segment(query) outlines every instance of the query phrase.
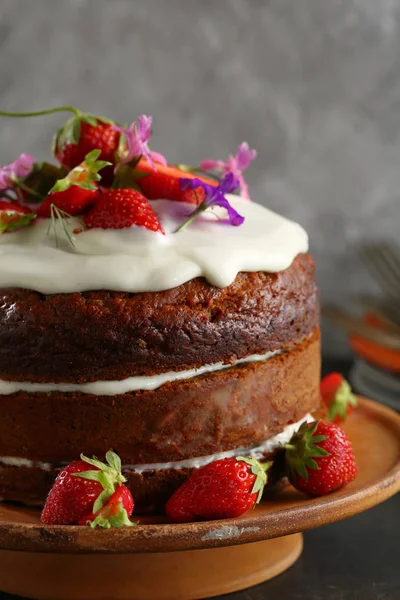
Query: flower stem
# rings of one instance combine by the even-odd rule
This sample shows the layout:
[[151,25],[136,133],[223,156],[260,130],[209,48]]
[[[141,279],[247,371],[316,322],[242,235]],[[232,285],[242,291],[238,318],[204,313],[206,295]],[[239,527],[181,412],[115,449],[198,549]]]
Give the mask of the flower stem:
[[44,197],[36,191],[28,186],[18,178],[14,178],[13,181],[15,185],[29,194],[36,197],[37,198],[42,201],[44,200]]
[[55,107],[55,108],[38,111],[30,112],[12,112],[4,111],[0,110],[0,116],[13,117],[31,117],[44,115],[51,114],[59,112],[72,112],[77,116],[81,114],[79,110],[74,107],[70,106],[63,106],[59,107]]
[[201,203],[189,216],[184,223],[177,228],[174,233],[178,233],[180,232],[190,224],[199,214],[205,210],[206,210],[207,206],[203,206]]

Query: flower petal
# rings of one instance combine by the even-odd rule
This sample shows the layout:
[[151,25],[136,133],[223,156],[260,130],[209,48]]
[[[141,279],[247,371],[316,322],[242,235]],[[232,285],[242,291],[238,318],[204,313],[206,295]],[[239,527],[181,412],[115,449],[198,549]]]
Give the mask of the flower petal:
[[224,162],[220,160],[205,159],[200,162],[200,167],[202,171],[211,171],[215,169],[222,170],[223,170],[225,164]]
[[250,150],[247,142],[242,142],[238,147],[235,157],[236,162],[236,166],[238,170],[242,171],[248,168],[250,164],[255,158],[258,155],[255,149]]
[[35,162],[34,157],[23,153],[16,160],[6,165],[0,167],[0,189],[3,190],[7,189],[13,186],[13,179],[25,177],[29,174],[32,169]]

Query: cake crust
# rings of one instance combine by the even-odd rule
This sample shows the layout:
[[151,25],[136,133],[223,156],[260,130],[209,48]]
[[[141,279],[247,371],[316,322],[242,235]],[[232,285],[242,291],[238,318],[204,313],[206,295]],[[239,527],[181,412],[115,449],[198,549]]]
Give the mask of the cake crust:
[[0,379],[12,381],[84,383],[91,381],[124,379],[131,376],[185,370],[222,361],[228,364],[247,356],[291,347],[309,336],[320,320],[313,259],[308,255],[298,255],[289,268],[279,273],[239,273],[231,285],[222,289],[212,286],[203,278],[194,279],[176,288],[161,292],[131,294],[120,292],[100,291],[46,296],[34,291],[19,289],[0,289]]

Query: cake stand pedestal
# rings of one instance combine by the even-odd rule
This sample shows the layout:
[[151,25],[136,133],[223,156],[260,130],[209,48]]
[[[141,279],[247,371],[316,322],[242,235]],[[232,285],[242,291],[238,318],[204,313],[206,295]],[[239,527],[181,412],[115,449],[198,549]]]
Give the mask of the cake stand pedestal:
[[339,520],[363,511],[385,500],[400,490],[400,416],[389,409],[366,399],[360,399],[359,407],[347,421],[345,428],[352,441],[359,469],[358,478],[347,487],[323,498],[311,499],[299,493],[289,486],[279,492],[267,495],[256,509],[237,519],[185,524],[170,524],[163,517],[141,518],[138,527],[104,531],[81,527],[40,525],[38,510],[12,505],[0,505],[0,590],[27,597],[43,600],[191,600],[223,594],[251,586],[274,577],[292,565],[302,552],[302,531]]

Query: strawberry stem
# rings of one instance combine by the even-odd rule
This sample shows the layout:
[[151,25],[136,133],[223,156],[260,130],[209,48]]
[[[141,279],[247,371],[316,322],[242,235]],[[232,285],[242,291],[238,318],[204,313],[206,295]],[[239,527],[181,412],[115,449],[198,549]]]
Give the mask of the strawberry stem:
[[4,111],[0,110],[0,116],[13,117],[23,117],[21,118],[39,116],[50,114],[53,114],[59,112],[73,112],[76,116],[80,116],[82,114],[79,110],[74,107],[70,106],[62,106],[60,107],[56,107],[51,109],[47,109],[39,111],[27,112],[14,112]]

